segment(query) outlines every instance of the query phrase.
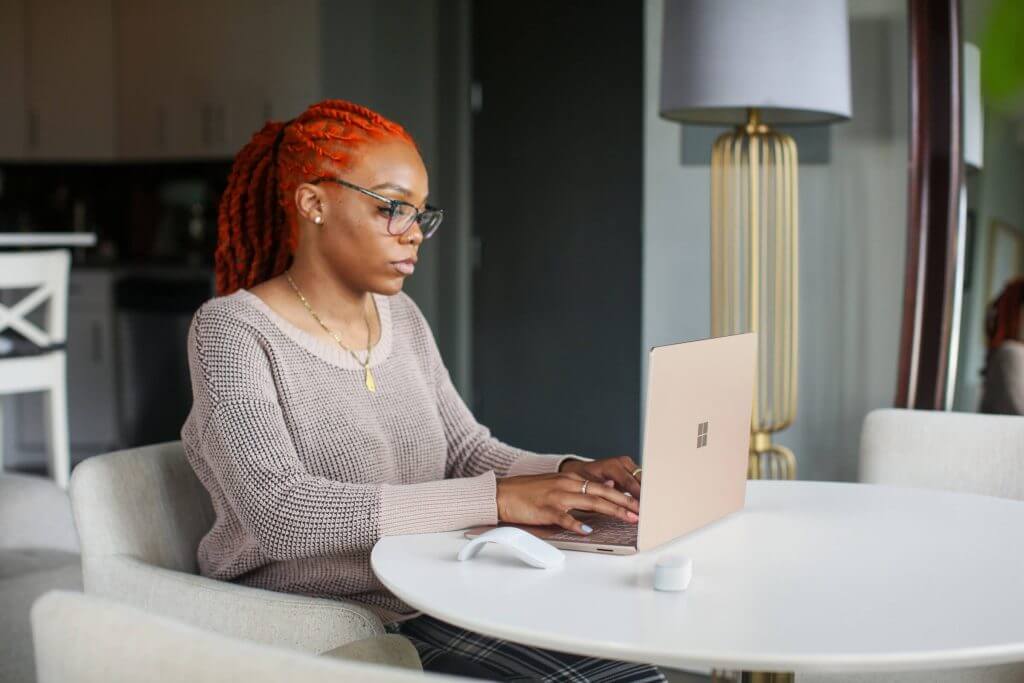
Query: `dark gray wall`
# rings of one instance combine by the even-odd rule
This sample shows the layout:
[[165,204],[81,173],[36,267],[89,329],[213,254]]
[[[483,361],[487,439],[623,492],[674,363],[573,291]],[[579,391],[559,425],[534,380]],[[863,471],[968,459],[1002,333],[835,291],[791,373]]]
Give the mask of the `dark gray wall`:
[[454,382],[465,397],[469,398],[470,318],[470,181],[468,93],[469,83],[469,0],[376,0],[370,3],[351,0],[323,0],[320,7],[323,93],[327,97],[347,99],[369,107],[405,126],[418,142],[428,171],[432,203],[446,209],[446,219],[438,235],[422,248],[416,274],[406,282],[405,290],[419,305],[432,328]]
[[[439,60],[438,0],[377,0],[373,2],[356,2],[352,0],[324,0],[321,4],[321,44],[323,97],[346,99],[368,107],[404,126],[416,140],[429,174],[432,201],[445,190],[438,170]],[[439,310],[437,281],[441,265],[438,251],[431,242],[421,252],[416,274],[406,282],[405,291],[413,297],[437,333]]]
[[473,120],[473,218],[481,254],[473,285],[473,392],[477,418],[503,440],[541,452],[575,452],[594,457],[626,453],[638,456],[640,400],[641,280],[643,105],[643,4],[626,0],[614,2],[477,1],[472,5],[473,73],[480,86],[482,107]]

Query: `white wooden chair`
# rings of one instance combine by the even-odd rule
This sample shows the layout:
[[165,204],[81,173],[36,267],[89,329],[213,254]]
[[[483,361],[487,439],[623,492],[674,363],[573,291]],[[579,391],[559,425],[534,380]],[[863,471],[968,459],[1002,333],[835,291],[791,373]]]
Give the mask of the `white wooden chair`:
[[[27,352],[19,350],[0,356],[0,396],[44,391],[44,422],[49,453],[49,474],[61,488],[67,488],[70,472],[70,456],[66,380],[66,356],[63,346],[66,340],[68,286],[70,258],[67,249],[29,252],[0,253],[0,290],[32,289],[29,293],[10,306],[0,303],[0,331],[13,330],[26,340],[31,348]],[[49,303],[41,326],[34,324],[27,316],[45,303]],[[0,453],[0,468],[4,464]]]

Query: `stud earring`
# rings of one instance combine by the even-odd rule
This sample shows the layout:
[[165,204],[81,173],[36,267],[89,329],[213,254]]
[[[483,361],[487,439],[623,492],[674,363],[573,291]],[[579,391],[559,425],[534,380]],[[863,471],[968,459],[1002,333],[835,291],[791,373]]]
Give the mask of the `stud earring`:
[[314,219],[314,221],[317,225],[321,225],[323,222],[323,218],[321,215],[317,215]]

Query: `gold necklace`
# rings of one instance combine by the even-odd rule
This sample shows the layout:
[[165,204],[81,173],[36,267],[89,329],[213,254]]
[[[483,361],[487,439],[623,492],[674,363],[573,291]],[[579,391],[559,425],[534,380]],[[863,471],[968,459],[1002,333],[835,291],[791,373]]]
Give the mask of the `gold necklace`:
[[[371,358],[371,331],[369,315],[365,311],[368,334],[366,361],[362,361],[354,351],[345,346],[339,335],[325,325],[321,319],[311,307],[307,300],[290,276],[290,272],[286,271],[285,275],[289,283],[300,299],[306,309],[324,330],[332,336],[341,348],[351,354],[364,370],[366,388],[371,392],[376,392],[376,384],[369,366]],[[374,301],[375,309],[377,303]]]

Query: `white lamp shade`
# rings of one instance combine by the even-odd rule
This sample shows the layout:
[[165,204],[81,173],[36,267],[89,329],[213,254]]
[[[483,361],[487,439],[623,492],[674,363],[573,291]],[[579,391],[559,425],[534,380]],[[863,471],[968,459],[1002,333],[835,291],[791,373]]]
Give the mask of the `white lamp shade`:
[[984,120],[980,88],[980,52],[978,46],[965,42],[963,52],[963,105],[964,127],[963,152],[965,164],[974,169],[981,169],[983,165]]
[[849,36],[846,0],[665,0],[663,28],[660,110],[661,117],[680,122],[717,125],[745,123],[747,108],[760,108],[764,122],[788,124],[818,123],[849,119],[851,114]]

